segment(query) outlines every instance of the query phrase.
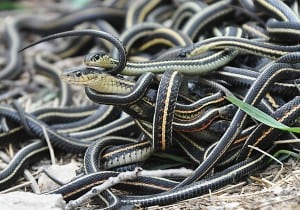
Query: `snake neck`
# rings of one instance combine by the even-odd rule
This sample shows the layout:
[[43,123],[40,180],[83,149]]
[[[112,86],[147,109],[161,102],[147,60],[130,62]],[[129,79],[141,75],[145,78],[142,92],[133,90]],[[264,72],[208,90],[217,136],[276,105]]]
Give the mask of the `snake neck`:
[[126,94],[130,93],[133,89],[135,83],[124,79],[112,76],[106,76],[91,81],[85,85],[101,93],[114,94]]

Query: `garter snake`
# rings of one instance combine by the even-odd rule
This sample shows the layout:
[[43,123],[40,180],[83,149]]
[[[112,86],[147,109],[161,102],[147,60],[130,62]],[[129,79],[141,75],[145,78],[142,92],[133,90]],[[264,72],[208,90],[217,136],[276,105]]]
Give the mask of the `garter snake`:
[[299,21],[299,17],[293,13],[293,12],[286,4],[279,0],[254,0],[253,2],[255,6],[265,9],[270,15],[275,17],[283,21],[288,22],[297,22]]
[[141,141],[136,139],[128,138],[124,138],[117,136],[107,136],[92,143],[85,152],[84,162],[85,174],[106,170],[111,170],[120,166],[127,165],[134,163],[141,162],[147,160],[153,152],[152,147],[150,141],[146,140]]
[[[145,62],[137,63],[128,61],[121,72],[122,74],[129,75],[138,75],[142,74],[146,72],[158,73],[162,73],[167,70],[171,70],[173,69],[180,72],[184,74],[204,74],[216,69],[224,65],[233,59],[237,55],[237,51],[233,50],[229,51],[210,51],[198,56],[187,58],[183,55],[179,54],[176,58],[170,58],[167,60],[153,60]],[[85,56],[84,61],[85,65],[95,67],[99,67],[108,69],[115,68],[119,65],[119,61],[109,56],[105,53],[101,52],[95,52]],[[230,36],[241,37],[243,32],[238,28],[230,27],[225,31],[225,36]],[[184,58],[179,59],[183,56]]]
[[[126,117],[119,118],[115,120],[108,118],[110,122],[101,126],[92,129],[81,131],[80,131],[77,127],[75,132],[69,133],[69,136],[79,139],[82,139],[82,141],[91,142],[96,141],[101,138],[108,136],[116,135],[120,137],[124,136],[124,137],[129,135],[130,133],[134,134],[137,128],[137,127],[133,119],[129,116],[124,116]],[[87,125],[91,124],[92,123],[88,123]]]
[[[127,58],[125,50],[121,42],[112,35],[104,32],[91,30],[80,30],[76,31],[72,31],[59,33],[45,37],[40,40],[29,45],[18,51],[22,51],[39,43],[50,40],[63,37],[68,36],[88,35],[106,39],[111,42],[117,47],[119,54],[119,60],[116,60],[104,53],[91,53],[85,57],[84,62],[88,66],[108,68],[110,73],[117,73],[122,72],[123,74],[134,75],[139,75],[146,72],[150,72],[161,73],[167,70],[175,69],[183,73],[188,74],[204,74],[217,68],[227,63],[233,59],[237,55],[237,51],[233,50],[232,51],[228,51],[208,52],[194,58],[186,59],[179,59],[164,61],[151,61],[143,63],[134,63],[126,62]],[[242,31],[237,28],[230,27],[226,32],[229,36],[234,36],[239,37],[242,35]]]
[[[67,71],[63,77],[69,78],[65,80],[74,84],[82,84],[82,81],[84,81],[86,86],[90,88],[96,88],[97,94],[102,96],[106,96],[106,89],[102,90],[102,85],[106,84],[105,79],[106,75],[108,79],[113,78],[113,80],[122,83],[123,79],[115,76],[108,75],[104,71],[102,76],[100,71],[89,70],[85,68],[76,68],[75,70]],[[171,114],[163,108],[158,108],[162,105],[169,107],[168,103],[161,103],[161,105],[155,106],[157,111],[154,111],[158,117],[163,117],[158,120],[153,119],[153,129],[153,137],[157,132],[158,134],[162,131],[162,135],[158,135],[157,137],[153,138],[151,134],[147,135],[156,140],[153,142],[155,150],[165,150],[169,147],[170,143],[171,135],[163,132],[169,132],[173,129],[168,128],[168,126],[172,125]],[[217,94],[212,97],[208,97],[203,100],[198,101],[190,105],[186,105],[178,104],[176,106],[175,115],[177,110],[181,110],[181,114],[186,112],[186,116],[192,115],[198,112],[206,106],[223,101],[222,94]],[[166,80],[171,74],[164,77],[160,81],[165,83],[161,86],[161,93],[156,97],[163,97],[160,99],[156,99],[157,104],[161,102],[165,96],[166,93],[175,94],[175,91],[171,91],[173,87],[179,88],[177,75],[170,82],[170,83]],[[134,103],[126,99],[126,103],[125,103],[124,98],[128,98],[120,93],[115,96],[111,93],[110,97],[116,97],[121,99],[117,100],[116,101],[115,105],[118,105],[129,103]],[[89,78],[95,78],[98,77],[98,83],[100,88],[91,86],[89,84]],[[172,103],[176,102],[175,95],[170,96],[166,97],[173,102]],[[211,120],[210,116],[203,116],[202,120]],[[107,101],[99,100],[95,100],[95,102],[100,103],[107,103]],[[121,90],[123,86],[121,84],[116,86],[120,88]],[[136,83],[139,83],[144,81],[139,79]],[[162,116],[168,117],[168,119],[162,120],[164,117]],[[162,125],[158,126],[157,122],[158,123],[163,123]],[[136,91],[139,92],[139,88],[135,88]],[[202,125],[198,125],[198,127],[202,127]],[[112,89],[109,85],[109,90]],[[103,84],[101,82],[103,78]],[[141,89],[144,91],[145,88]],[[108,83],[110,85],[113,83]],[[100,93],[103,91],[105,93]],[[219,113],[219,110],[216,111]],[[96,136],[100,137],[99,135]],[[79,137],[82,138],[83,136]]]
[[21,42],[20,38],[18,34],[17,24],[17,20],[10,18],[5,22],[6,28],[5,33],[7,34],[4,36],[6,40],[7,39],[8,46],[10,50],[9,51],[9,58],[10,58],[6,65],[3,69],[1,69],[0,75],[0,79],[3,79],[8,78],[8,79],[16,77],[20,72],[21,74],[21,66],[23,58],[23,56],[18,54],[17,51],[21,46]]
[[[40,120],[45,123],[51,128],[62,134],[72,132],[78,132],[107,122],[107,119],[112,120],[119,116],[120,112],[116,109],[111,106],[101,105],[99,108],[95,106],[91,106],[74,108],[45,108],[37,110],[31,113],[32,118],[35,119]],[[12,142],[14,138],[20,137],[27,138],[21,133],[25,131],[22,126],[17,126],[11,128],[8,132],[4,132],[0,133],[0,139],[2,143]],[[56,122],[60,122],[59,124]],[[105,131],[105,129],[102,130]]]
[[[26,30],[31,31],[29,32],[46,35],[47,34],[59,32],[65,30],[70,29],[77,24],[90,20],[101,18],[108,19],[112,18],[117,20],[125,16],[125,12],[121,9],[107,8],[95,7],[97,8],[89,8],[72,13],[69,14],[62,17],[58,17],[50,20],[43,17],[37,17],[33,15],[20,16],[15,18],[9,17],[5,23],[5,39],[9,46],[9,51],[8,62],[5,67],[5,68],[1,70],[0,75],[1,79],[6,79],[14,78],[21,73],[22,62],[23,58],[22,55],[18,54],[18,51],[21,47],[21,41],[20,32]],[[115,23],[119,23],[116,20]]]
[[202,4],[201,6],[201,2],[196,2],[188,1],[190,2],[185,2],[181,4],[179,8],[175,11],[172,17],[172,23],[171,27],[177,30],[182,28],[183,27],[183,23],[193,16],[195,14],[198,12],[200,12],[203,6]]
[[[237,157],[237,161],[239,161],[245,159],[245,155],[248,159],[249,157],[253,151],[253,149],[249,148],[248,149],[248,145],[251,145],[255,146],[260,145],[259,147],[263,149],[264,149],[266,144],[268,145],[273,143],[272,142],[279,136],[280,131],[277,129],[261,124],[255,130],[247,139],[244,144]],[[289,126],[292,126],[296,120],[299,116],[300,110],[300,97],[298,96],[297,96],[289,102],[285,104],[281,107],[276,110],[271,116],[276,119],[276,120]],[[265,144],[264,146],[262,145]]]
[[[92,68],[80,67],[67,70],[62,74],[61,78],[66,82],[70,84],[81,85],[86,86],[86,90],[88,97],[95,102],[103,104],[111,104],[119,106],[127,106],[130,104],[134,104],[138,101],[144,98],[149,87],[153,80],[153,75],[148,73],[143,75],[136,81],[131,81],[115,75],[111,75],[103,71]],[[183,104],[179,102],[176,103],[175,116],[176,118],[184,120],[190,120],[197,117],[207,107],[224,103],[223,93],[219,92],[214,95],[195,101],[189,104]],[[157,97],[157,93],[153,93],[152,102],[148,104],[151,107],[155,106],[155,97]]]
[[[237,55],[237,51],[231,50],[233,51],[227,51],[207,52],[200,56],[188,59],[180,59],[180,58],[169,60],[157,61],[137,62],[127,62],[125,68],[121,73],[127,75],[140,75],[147,72],[162,73],[168,70],[177,69],[175,70],[179,71],[184,74],[189,74],[193,75],[200,74],[204,74],[216,69],[226,64],[233,59]],[[113,68],[120,63],[119,61],[112,58],[106,54],[97,52],[86,55],[84,63],[88,66],[107,68]]]
[[[169,190],[177,184],[176,182],[165,179],[146,177],[137,177],[137,179],[132,181],[127,181],[118,185],[118,188],[128,190],[128,189],[132,190],[136,189],[140,192],[148,192],[149,190],[156,193],[160,192],[162,193],[148,196],[122,196],[121,201],[122,205],[135,204],[139,204],[143,206],[158,205],[164,205],[206,193],[211,189],[215,190],[222,186],[232,182],[232,180],[237,180],[246,175],[263,167],[266,162],[266,156],[262,155],[262,156],[251,158],[245,161],[236,164],[221,172],[217,173],[212,177],[199,182],[194,183],[181,188],[175,191],[163,192]],[[49,194],[56,193],[62,194],[65,200],[69,200],[85,192],[92,187],[101,184],[109,177],[118,175],[118,172],[110,172],[98,172],[85,175],[59,188],[47,193]]]
[[223,20],[229,17],[234,12],[234,8],[230,5],[234,2],[231,0],[227,0],[223,1],[220,1],[210,5],[204,8],[200,12],[196,14],[191,18],[189,19],[183,28],[183,32],[187,34],[192,40],[196,40],[196,39],[198,35],[203,33],[204,30],[208,28],[212,28],[214,24],[220,22],[217,20],[223,19]]
[[133,6],[129,8],[126,18],[126,28],[129,28],[139,23],[144,22],[148,13],[155,8],[158,4],[162,3],[162,1],[161,0],[157,0],[149,1],[144,0],[142,1],[137,2],[137,4],[131,5]]
[[[266,28],[269,34],[270,38],[275,41],[284,42],[291,42],[297,44],[300,36],[300,19],[298,15],[293,12],[291,8],[281,1],[277,0],[265,0],[267,1],[259,0],[255,0],[254,3],[258,8],[267,11],[272,18],[269,19],[266,24]],[[275,18],[276,20],[272,19]]]
[[[64,72],[61,76],[61,79],[66,82],[70,84],[73,84],[87,86],[90,88],[98,91],[105,94],[126,94],[132,91],[135,83],[132,81],[122,79],[100,70],[96,68],[75,68]],[[120,104],[122,103],[121,101]]]
[[[190,37],[185,34],[166,27],[161,27],[157,29],[156,29],[149,34],[143,41],[141,45],[137,47],[136,52],[145,52],[149,49],[151,50],[157,46],[161,46],[170,48],[175,47],[182,47],[187,46],[192,44],[192,39],[191,41]],[[130,38],[133,39],[133,38],[134,37]]]
[[[0,105],[1,131],[8,125],[7,133],[0,133],[1,142],[11,142],[16,134],[21,135],[22,139],[37,138],[44,140],[43,127],[56,148],[75,153],[86,151],[84,165],[89,173],[48,193],[62,193],[66,200],[76,198],[91,187],[102,183],[111,176],[118,176],[118,172],[96,170],[113,170],[132,169],[138,161],[147,161],[149,156],[158,151],[179,155],[183,154],[194,162],[187,166],[197,167],[193,175],[180,183],[166,179],[160,179],[152,177],[140,177],[132,181],[126,181],[113,188],[124,190],[135,195],[117,197],[110,188],[101,193],[100,197],[109,208],[116,208],[122,205],[162,205],[203,194],[231,182],[267,165],[267,157],[259,156],[248,147],[249,144],[262,147],[269,152],[275,151],[272,139],[279,131],[257,123],[255,119],[247,119],[246,115],[240,110],[231,109],[224,96],[234,94],[250,104],[262,109],[279,120],[288,124],[299,115],[298,79],[299,75],[299,56],[295,52],[299,51],[299,16],[287,6],[292,1],[267,0],[239,1],[243,8],[235,6],[239,2],[230,0],[197,2],[171,1],[141,1],[137,3],[127,3],[113,0],[101,3],[102,8],[88,8],[50,20],[32,15],[20,21],[8,23],[5,40],[10,54],[2,72],[5,79],[15,78],[22,72],[18,68],[23,61],[21,55],[17,53],[21,43],[17,36],[20,31],[45,35],[66,30],[83,21],[95,20],[100,29],[107,32],[75,31],[51,35],[38,42],[66,36],[89,35],[106,39],[108,42],[96,42],[97,51],[101,47],[110,52],[88,54],[85,58],[83,67],[77,67],[63,74],[62,79],[68,83],[85,86],[87,97],[101,106],[95,106],[89,110],[68,108],[71,110],[47,108],[29,114],[15,107]],[[7,169],[0,176],[0,183],[4,188],[13,180],[26,161],[47,150],[44,141],[38,140],[20,150]],[[64,91],[59,97],[61,106],[68,104],[67,93],[57,75],[49,74],[47,64],[52,64],[53,60],[39,52],[35,57],[36,64],[47,69],[42,72]],[[244,35],[236,25],[242,25],[250,32]],[[249,21],[254,22],[258,28],[245,26]],[[73,49],[67,48],[70,52],[81,44],[75,41]],[[7,170],[12,170],[12,176],[8,175]],[[231,121],[230,113],[236,113]],[[227,15],[233,17],[228,21]],[[163,160],[158,160],[161,166]],[[139,192],[142,196],[136,197]],[[296,137],[285,135],[289,138]]]
[[[66,128],[67,129],[70,127],[65,125],[76,120],[81,120],[86,117],[90,115],[93,115],[96,111],[97,107],[93,106],[89,106],[91,107],[87,107],[81,108],[83,107],[72,109],[68,108],[53,108],[39,109],[31,113],[33,116],[40,120],[41,120],[51,126],[57,121],[60,121]],[[21,133],[24,132],[24,131],[22,126],[13,126],[9,131],[0,133],[0,138],[1,142],[5,142],[6,143],[14,139],[11,137],[13,136],[15,137],[22,136]],[[58,125],[58,129],[60,128]]]
[[77,12],[72,12],[63,16],[59,16],[52,19],[46,18],[41,16],[37,17],[33,15],[22,17],[19,21],[19,27],[23,30],[28,30],[35,33],[43,35],[47,35],[64,31],[72,29],[76,25],[88,21],[96,20],[101,19],[109,21],[119,27],[119,21],[125,17],[125,13],[124,10],[115,8],[101,7],[92,7],[81,10],[75,11]]
[[[59,146],[60,148],[68,150],[70,153],[71,151],[76,152],[85,151],[89,144],[85,142],[80,141],[80,140],[64,136],[64,135],[58,133],[47,125],[47,124],[37,119],[31,115],[27,113],[24,113],[24,117],[25,117],[28,124],[28,125],[32,131],[38,138],[45,139],[45,137],[43,133],[43,127],[46,130],[53,145]],[[7,105],[1,105],[0,108],[0,113],[1,115],[6,117],[9,119],[20,123],[21,119],[17,112],[11,107]]]
[[289,53],[295,52],[299,51],[300,47],[299,45],[286,46],[278,45],[267,42],[260,42],[243,38],[233,37],[212,37],[214,38],[207,39],[197,43],[195,43],[192,49],[187,49],[187,53],[193,56],[200,54],[209,50],[216,49],[234,49],[242,52],[263,56],[274,59]]
[[[256,80],[260,73],[259,72],[247,69],[228,66],[225,66],[225,67],[219,70],[214,72],[209,76],[210,78],[219,79],[226,81],[233,85],[250,87],[252,83]],[[272,89],[271,87],[270,92],[278,94],[294,94],[298,92],[295,82],[290,80],[286,80],[284,81],[279,81],[274,83]]]
[[20,48],[19,52],[25,51],[24,50],[42,42],[58,38],[73,36],[90,36],[104,39],[114,44],[114,45],[118,50],[119,55],[118,53],[119,62],[110,72],[118,73],[124,69],[126,62],[127,59],[126,52],[122,44],[119,39],[114,36],[113,35],[103,31],[100,31],[89,29],[73,31],[69,31],[58,33],[51,35],[45,37],[36,42],[32,43],[21,49]]
[[59,106],[63,107],[70,104],[71,102],[71,91],[69,86],[64,83],[60,80],[60,74],[61,70],[59,69],[54,65],[51,63],[57,61],[58,58],[52,54],[48,53],[49,54],[44,53],[40,53],[35,56],[35,61],[34,65],[38,70],[38,72],[44,75],[49,78],[53,78],[53,80],[59,88],[59,96],[60,102]]
[[[96,172],[84,175],[54,190],[47,192],[47,194],[62,194],[65,201],[69,201],[73,199],[78,197],[89,190],[91,187],[99,185],[109,178],[109,177],[113,177],[117,176],[120,172],[106,171],[99,171],[101,172]],[[168,190],[175,186],[178,182],[173,181],[168,179],[151,177],[144,177],[140,176],[135,180],[131,180],[123,182],[125,183],[120,183],[116,188],[127,191],[130,189],[130,191],[134,191],[139,194],[151,193],[151,194],[163,192]]]
[[[134,43],[141,38],[150,34],[154,30],[158,29],[163,26],[157,23],[147,22],[146,23],[140,24],[135,25],[129,28],[122,33],[120,34],[119,38],[122,43],[123,43],[124,47],[129,54],[130,56],[130,50]],[[114,49],[112,49],[112,57],[117,57],[117,51],[114,47]]]
[[[80,131],[101,123],[98,122],[105,122],[105,118],[108,118],[109,120],[114,119],[115,112],[112,115],[111,111],[116,112],[116,110],[111,106],[102,105],[95,113],[95,106],[71,109],[69,108],[41,109],[38,111],[34,112],[35,115],[49,123],[51,119],[55,121],[51,123],[56,123],[60,118],[61,124],[57,124],[51,125],[51,130],[47,127],[49,134],[54,133],[54,130],[64,133],[75,131],[79,132]],[[4,189],[14,180],[16,180],[22,169],[28,163],[32,162],[35,157],[39,157],[40,159],[42,153],[46,152],[48,148],[45,141],[41,140],[33,140],[34,142],[29,144],[21,149],[14,157],[6,168],[0,174],[1,179],[0,184],[0,188]],[[37,120],[32,116],[26,116],[29,121],[29,126],[33,128],[35,134],[37,132],[38,137],[42,138],[43,133],[39,131],[44,124]],[[4,133],[0,133],[7,135],[10,140],[14,140],[15,138],[24,140],[24,133],[19,138],[16,134],[16,129],[11,129],[8,134]],[[7,113],[6,115],[8,118],[10,120],[18,117],[12,115]],[[51,135],[50,135],[50,141],[54,140]],[[80,119],[78,121],[72,122],[76,119]],[[35,123],[35,125],[31,123],[31,121]],[[64,140],[61,137],[60,140]],[[90,117],[83,118],[87,116]]]
[[190,198],[207,193],[211,190],[214,190],[220,187],[232,182],[233,180],[237,180],[246,175],[263,167],[264,163],[267,159],[265,155],[256,156],[245,161],[243,161],[233,165],[221,172],[219,172],[209,178],[181,187],[174,190],[169,191],[158,194],[153,195],[141,196],[124,196],[121,200],[121,204],[140,204],[141,206],[162,205],[170,204],[181,200]]
[[0,173],[0,189],[3,190],[7,188],[9,186],[16,181],[18,174],[20,174],[22,169],[30,162],[32,162],[34,158],[40,157],[41,153],[44,153],[49,149],[45,142],[40,140],[33,140],[35,141],[25,146],[19,151],[17,153],[10,162],[8,166],[3,170]]
[[[226,131],[213,150],[203,162],[198,166],[193,175],[189,177],[178,185],[177,187],[183,186],[192,182],[199,179],[209,172],[210,169],[214,167],[214,166],[227,150],[241,131],[246,121],[247,115],[239,109],[235,114],[231,122],[230,127]],[[289,64],[282,64],[284,63],[277,64],[275,63],[267,68],[257,79],[252,85],[244,99],[244,102],[254,105],[261,99],[272,83],[273,84],[282,74],[289,75],[298,74],[299,76],[300,71],[296,69],[289,68]]]
[[164,151],[170,147],[171,147],[172,143],[173,123],[174,111],[181,83],[181,76],[178,71],[166,71],[163,75],[160,82],[158,89],[155,107],[153,120],[152,145],[155,151],[159,151],[160,150]]

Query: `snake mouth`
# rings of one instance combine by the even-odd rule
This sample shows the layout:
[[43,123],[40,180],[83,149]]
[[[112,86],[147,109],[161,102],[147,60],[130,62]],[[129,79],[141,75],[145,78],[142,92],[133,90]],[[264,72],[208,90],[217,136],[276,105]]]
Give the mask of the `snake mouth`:
[[86,85],[92,81],[92,80],[97,77],[95,77],[88,75],[83,76],[85,77],[79,78],[73,75],[61,75],[61,77],[62,81],[63,81],[69,84],[82,85]]

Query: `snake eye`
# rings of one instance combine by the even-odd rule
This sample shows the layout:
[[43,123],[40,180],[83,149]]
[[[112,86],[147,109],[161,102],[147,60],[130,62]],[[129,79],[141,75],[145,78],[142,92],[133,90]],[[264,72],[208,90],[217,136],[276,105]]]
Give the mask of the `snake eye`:
[[75,73],[76,78],[77,77],[81,77],[82,76],[82,72],[79,71]]
[[92,58],[93,61],[96,61],[100,59],[100,55],[99,54],[95,54]]

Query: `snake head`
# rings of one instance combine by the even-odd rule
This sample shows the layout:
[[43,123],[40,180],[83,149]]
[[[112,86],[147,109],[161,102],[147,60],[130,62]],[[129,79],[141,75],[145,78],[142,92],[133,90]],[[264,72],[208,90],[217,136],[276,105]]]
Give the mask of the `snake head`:
[[84,57],[84,64],[88,66],[99,67],[103,68],[108,69],[114,68],[118,63],[119,62],[108,55],[104,52],[94,52],[89,54]]
[[121,94],[128,93],[131,89],[135,82],[128,81],[119,76],[112,75],[106,72],[103,68],[89,67],[76,67],[63,72],[61,76],[62,80],[69,84],[78,85],[82,85],[88,87],[101,93],[116,94]]
[[87,85],[97,79],[98,75],[102,73],[104,69],[96,68],[77,67],[76,67],[63,72],[61,76],[61,79],[67,83],[70,84]]

